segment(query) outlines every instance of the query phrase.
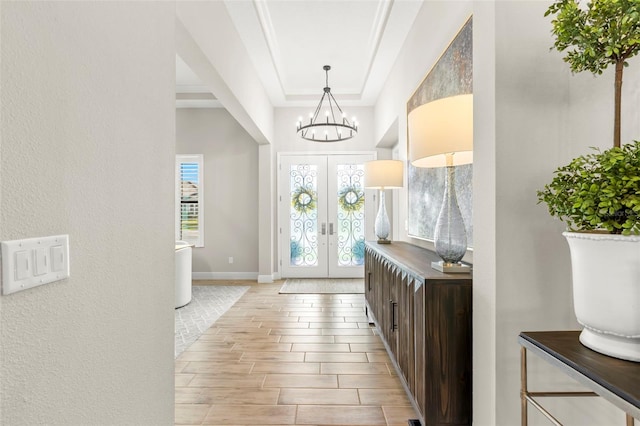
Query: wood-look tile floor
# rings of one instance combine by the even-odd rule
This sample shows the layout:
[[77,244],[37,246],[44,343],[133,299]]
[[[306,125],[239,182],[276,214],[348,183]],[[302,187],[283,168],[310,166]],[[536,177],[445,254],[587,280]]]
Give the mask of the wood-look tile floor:
[[407,420],[417,417],[404,391],[381,341],[374,328],[370,327],[364,312],[364,296],[360,294],[337,295],[277,294],[282,284],[261,284],[243,281],[241,285],[251,285],[251,289],[205,333],[175,360],[175,422],[181,425],[386,425],[407,425]]

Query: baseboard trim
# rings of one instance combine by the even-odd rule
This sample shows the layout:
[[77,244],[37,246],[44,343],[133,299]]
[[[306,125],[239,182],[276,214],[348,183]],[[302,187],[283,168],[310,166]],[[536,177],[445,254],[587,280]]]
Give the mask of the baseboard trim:
[[258,272],[192,272],[192,280],[258,280]]
[[258,283],[272,283],[274,282],[274,278],[272,274],[269,274],[265,275],[258,275],[257,280]]

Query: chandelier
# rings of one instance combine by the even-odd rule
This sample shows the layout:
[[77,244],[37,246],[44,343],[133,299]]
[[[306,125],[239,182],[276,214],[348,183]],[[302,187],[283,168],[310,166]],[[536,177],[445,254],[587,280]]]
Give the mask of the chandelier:
[[[328,64],[323,67],[326,74],[326,84],[320,101],[314,112],[309,114],[309,123],[303,124],[302,117],[299,117],[297,124],[297,133],[304,139],[315,142],[336,142],[350,139],[357,134],[358,128],[358,123],[354,116],[350,122],[331,93],[331,90],[328,84],[328,72],[331,68]],[[321,113],[324,109],[324,118],[321,117]]]

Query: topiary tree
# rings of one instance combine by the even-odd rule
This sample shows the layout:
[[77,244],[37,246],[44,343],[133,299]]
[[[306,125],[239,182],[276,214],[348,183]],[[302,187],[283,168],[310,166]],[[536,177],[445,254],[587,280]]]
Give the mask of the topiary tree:
[[599,76],[610,64],[615,65],[614,147],[620,147],[621,109],[621,101],[623,69],[628,65],[627,60],[640,52],[640,0],[593,0],[587,3],[585,8],[581,8],[578,0],[557,0],[546,11],[545,16],[554,15],[552,32],[556,38],[554,46],[559,52],[567,51],[564,61],[568,63],[573,72],[589,71]]
[[602,152],[596,148],[596,152],[576,158],[567,165],[556,169],[552,182],[546,185],[543,191],[538,191],[538,200],[547,204],[549,213],[567,223],[570,231],[586,231],[605,230],[612,234],[640,235],[640,151],[640,140],[620,147],[614,147]]

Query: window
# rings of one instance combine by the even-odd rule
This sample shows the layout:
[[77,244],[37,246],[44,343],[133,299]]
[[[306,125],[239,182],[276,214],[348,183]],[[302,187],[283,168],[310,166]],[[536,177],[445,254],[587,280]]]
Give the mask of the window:
[[176,162],[176,239],[188,242],[193,244],[197,247],[204,247],[204,231],[203,176],[203,155],[199,154],[197,155],[176,155]]

